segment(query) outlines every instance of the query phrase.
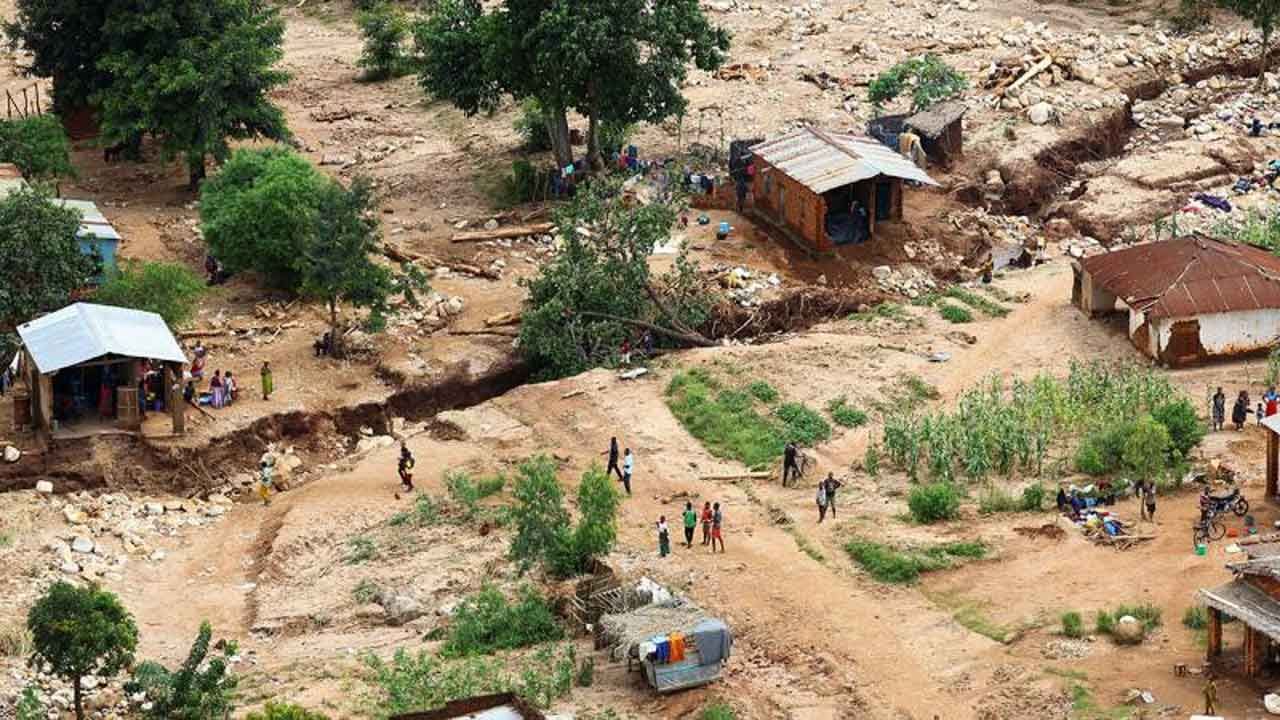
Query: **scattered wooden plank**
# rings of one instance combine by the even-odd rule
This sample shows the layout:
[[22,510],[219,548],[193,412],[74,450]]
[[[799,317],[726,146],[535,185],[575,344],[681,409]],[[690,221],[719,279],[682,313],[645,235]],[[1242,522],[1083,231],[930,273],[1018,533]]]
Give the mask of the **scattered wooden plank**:
[[562,400],[565,400],[584,395],[586,391],[582,389],[577,389],[564,394],[561,397]]
[[541,235],[549,233],[554,228],[554,224],[549,222],[524,225],[517,225],[502,227],[492,230],[471,231],[456,233],[451,238],[451,242],[455,243],[472,242],[478,242],[501,239],[512,239],[535,235]]
[[757,480],[774,478],[775,473],[768,471],[745,472],[725,474],[705,475],[700,476],[700,480],[705,481],[726,481],[746,479],[755,479]]
[[1047,56],[1034,64],[1030,69],[1006,88],[1004,89],[1002,94],[1006,95],[1015,91],[1048,68],[1053,65],[1053,57]]
[[198,330],[178,332],[178,339],[191,339],[223,336],[227,334],[227,330],[221,329],[219,330]]

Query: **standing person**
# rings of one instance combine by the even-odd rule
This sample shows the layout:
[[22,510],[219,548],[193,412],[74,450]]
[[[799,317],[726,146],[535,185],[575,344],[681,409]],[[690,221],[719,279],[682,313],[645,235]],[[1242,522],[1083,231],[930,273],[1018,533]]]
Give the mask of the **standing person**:
[[269,401],[271,395],[274,390],[273,374],[268,361],[264,361],[261,370],[261,382],[263,397],[264,401]]
[[622,481],[628,497],[631,495],[631,485],[634,463],[633,455],[629,447],[624,451]]
[[270,494],[273,478],[273,466],[263,459],[260,464],[259,494],[265,507],[270,505]]
[[1253,412],[1249,405],[1248,391],[1241,390],[1235,402],[1232,413],[1232,420],[1236,430],[1241,431],[1246,421],[1247,415]]
[[711,547],[714,554],[717,541],[719,542],[722,554],[724,551],[723,532],[722,528],[723,524],[723,515],[720,508],[720,504],[716,502],[713,507],[711,538]]
[[196,393],[194,381],[189,380],[184,387],[182,394],[184,400],[187,404],[194,405],[196,404]]
[[834,519],[836,515],[836,497],[838,489],[842,487],[842,483],[834,478],[833,473],[829,473],[827,477],[823,482],[825,491],[827,508]]
[[786,487],[791,476],[800,477],[800,471],[797,463],[798,449],[793,442],[788,442],[784,449],[784,463],[782,483],[783,487]]
[[698,516],[691,502],[686,502],[686,506],[683,513],[683,524],[686,548],[691,548],[695,529],[698,522]]
[[414,486],[412,482],[412,473],[409,471],[415,466],[416,462],[405,441],[402,441],[400,455],[398,463],[398,473],[405,491],[410,492],[414,491]]
[[608,458],[608,465],[606,471],[606,476],[611,472],[615,473],[620,481],[622,480],[622,473],[619,467],[619,445],[616,436],[610,438],[610,445],[607,452]]
[[702,545],[709,545],[711,541],[711,528],[713,517],[713,513],[710,501],[705,503],[701,513],[702,539]]
[[670,552],[669,532],[665,516],[661,516],[657,524],[658,533],[659,551],[660,557],[666,557]]
[[226,404],[232,404],[235,400],[238,387],[230,371],[224,374],[224,392]]
[[1202,691],[1205,703],[1205,707],[1204,714],[1210,716],[1217,716],[1216,706],[1217,700],[1217,689],[1214,674],[1211,672],[1207,674],[1207,680]]
[[199,340],[193,348],[193,358],[190,372],[192,377],[196,379],[203,379],[204,373],[204,369],[207,359],[207,350]]
[[1223,430],[1225,417],[1225,395],[1221,387],[1218,387],[1212,398],[1212,412],[1213,428],[1214,432]]
[[1280,400],[1280,394],[1277,394],[1275,386],[1271,386],[1264,395],[1263,398],[1265,405],[1265,417],[1269,417],[1276,414]]
[[824,520],[827,508],[827,504],[826,485],[825,481],[820,481],[817,486],[816,501],[818,507],[819,517],[819,525]]
[[210,381],[210,387],[212,398],[211,404],[215,408],[222,408],[224,404],[224,388],[220,370],[215,370],[214,374]]
[[1143,502],[1144,502],[1146,519],[1155,524],[1154,516],[1156,509],[1156,498],[1157,492],[1154,480],[1150,480],[1145,484]]

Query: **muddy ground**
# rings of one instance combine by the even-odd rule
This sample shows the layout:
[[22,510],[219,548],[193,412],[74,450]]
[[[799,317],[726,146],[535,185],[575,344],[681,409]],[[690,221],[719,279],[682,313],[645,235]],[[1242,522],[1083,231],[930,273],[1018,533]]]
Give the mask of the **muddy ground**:
[[[1155,541],[1123,553],[1094,546],[1070,530],[1061,539],[1025,537],[1015,529],[1052,523],[1051,515],[979,517],[970,504],[959,521],[925,529],[902,522],[907,479],[892,471],[873,480],[852,470],[879,426],[839,432],[816,450],[820,471],[850,475],[838,521],[816,524],[810,489],[781,489],[776,482],[704,480],[743,470],[713,457],[681,428],[662,401],[666,382],[677,369],[703,364],[772,383],[785,397],[819,407],[840,394],[867,408],[914,374],[939,389],[943,404],[989,375],[1065,371],[1072,359],[1139,360],[1118,327],[1089,321],[1069,306],[1071,271],[1063,250],[1088,236],[1104,241],[1149,234],[1152,221],[1183,206],[1194,191],[1218,191],[1280,151],[1275,139],[1248,139],[1215,112],[1252,92],[1248,48],[1234,21],[1220,16],[1210,34],[1161,42],[1170,3],[1066,3],[961,1],[952,3],[711,3],[713,18],[735,33],[731,61],[765,69],[750,80],[725,80],[694,72],[687,91],[693,110],[683,127],[639,127],[635,140],[646,157],[673,157],[690,145],[778,133],[804,121],[847,130],[869,118],[864,82],[912,52],[936,51],[979,82],[993,61],[1066,47],[1083,48],[1104,79],[1035,83],[1033,95],[1011,104],[971,90],[964,160],[934,172],[943,189],[909,193],[905,223],[833,259],[815,260],[731,211],[709,211],[713,224],[686,233],[700,261],[780,277],[763,301],[796,291],[836,293],[862,304],[893,293],[871,274],[879,264],[955,278],[961,262],[994,241],[957,220],[978,209],[1030,216],[1031,234],[1048,236],[1047,265],[1007,273],[996,286],[1026,299],[1009,316],[955,328],[928,309],[909,307],[907,321],[854,322],[838,302],[816,314],[788,305],[760,328],[773,342],[672,354],[634,383],[603,370],[549,384],[526,385],[508,335],[474,335],[486,318],[520,306],[519,278],[534,274],[545,253],[533,243],[452,245],[455,228],[536,216],[540,207],[499,208],[492,190],[518,153],[513,108],[475,119],[423,97],[412,76],[377,85],[357,82],[358,38],[346,2],[313,2],[287,9],[286,66],[294,78],[277,96],[306,155],[340,177],[369,174],[379,182],[387,240],[405,249],[483,268],[502,261],[501,280],[437,275],[432,288],[466,303],[445,329],[401,322],[353,362],[316,359],[309,348],[323,326],[323,312],[264,293],[251,278],[238,278],[207,296],[192,328],[211,352],[210,369],[233,370],[252,391],[263,359],[275,366],[277,396],[265,402],[254,393],[175,438],[155,419],[144,441],[103,438],[30,454],[0,479],[0,488],[27,487],[48,476],[62,492],[83,488],[169,502],[238,482],[270,443],[296,451],[305,475],[267,509],[246,503],[147,535],[145,552],[131,552],[108,529],[100,539],[111,562],[96,577],[120,594],[139,620],[143,656],[178,661],[202,619],[242,644],[248,704],[276,695],[324,708],[334,717],[363,716],[359,652],[419,647],[438,615],[393,628],[351,595],[362,580],[410,590],[433,609],[447,607],[488,580],[515,585],[504,533],[451,524],[409,531],[386,526],[409,502],[395,497],[395,450],[360,440],[363,431],[410,433],[422,491],[441,497],[447,470],[502,471],[534,453],[554,454],[570,489],[614,433],[637,452],[636,494],[623,505],[621,545],[609,561],[625,575],[661,579],[729,620],[741,641],[722,683],[661,699],[600,656],[596,682],[557,708],[581,712],[611,707],[626,717],[686,717],[712,697],[728,698],[745,718],[1090,718],[1069,702],[1071,684],[1087,685],[1100,707],[1117,706],[1131,687],[1152,691],[1151,717],[1195,708],[1199,681],[1172,677],[1173,663],[1199,664],[1200,641],[1178,622],[1197,588],[1225,581],[1223,543],[1202,558],[1190,554],[1191,495],[1164,499]],[[202,263],[197,206],[177,165],[106,163],[88,142],[77,150],[78,177],[62,186],[64,196],[95,199],[122,234],[125,257]],[[17,623],[42,583],[63,571],[49,545],[77,534],[55,501],[20,490],[0,495],[10,546],[0,545],[7,576],[0,621]],[[982,539],[997,549],[993,558],[926,577],[917,587],[885,587],[866,576],[841,549],[850,536],[871,534],[891,540]],[[1146,646],[1120,649],[1101,639],[1064,648],[1055,633],[1059,613],[1150,601],[1163,609],[1166,624]],[[712,557],[698,547],[659,561],[650,529],[659,514],[675,516],[684,497],[726,505],[728,553]],[[1197,401],[1214,385],[1260,390],[1261,363],[1239,362],[1170,374]],[[1261,435],[1253,430],[1208,437],[1203,457],[1229,456],[1244,472],[1246,493],[1260,495]],[[1230,675],[1220,689],[1230,718],[1259,714],[1261,687]],[[381,557],[359,566],[343,562],[350,538],[375,537]],[[1054,103],[1062,122],[1033,126],[1024,106],[1034,100]],[[1210,50],[1157,61],[1147,48],[1190,44]],[[20,684],[19,660],[3,657],[5,693]],[[738,229],[727,242],[716,242],[709,229],[724,218]],[[844,82],[825,89],[804,78],[821,69]],[[1175,110],[1184,117],[1182,129],[1157,121]],[[1249,107],[1274,113],[1274,92]],[[1259,523],[1276,520],[1273,508],[1259,507]],[[921,355],[949,353],[944,364]]]

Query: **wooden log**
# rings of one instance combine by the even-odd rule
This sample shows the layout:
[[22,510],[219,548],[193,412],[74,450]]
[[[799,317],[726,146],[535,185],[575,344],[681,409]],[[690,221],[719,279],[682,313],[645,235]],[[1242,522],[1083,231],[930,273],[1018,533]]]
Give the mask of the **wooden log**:
[[1037,62],[1024,74],[1003,90],[1002,95],[1006,95],[1015,91],[1048,68],[1053,65],[1053,57],[1047,56]]
[[703,481],[719,481],[749,479],[753,479],[757,480],[764,479],[770,479],[776,474],[770,471],[749,471],[737,473],[712,475],[703,475],[698,478]]
[[188,331],[178,332],[178,339],[191,339],[223,336],[227,334],[227,330],[206,330]]
[[549,222],[524,225],[518,225],[503,227],[490,231],[485,230],[456,233],[451,238],[451,242],[455,243],[472,242],[478,242],[501,239],[511,239],[529,236],[546,234],[554,229],[554,224]]
[[485,323],[486,327],[494,327],[512,325],[520,323],[522,315],[520,311],[508,311],[486,318]]

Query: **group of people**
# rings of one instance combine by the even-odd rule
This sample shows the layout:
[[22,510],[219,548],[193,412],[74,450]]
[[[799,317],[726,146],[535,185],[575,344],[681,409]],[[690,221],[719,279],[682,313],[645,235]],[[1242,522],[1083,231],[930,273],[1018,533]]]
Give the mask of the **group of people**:
[[[237,380],[230,371],[215,370],[209,381],[208,393],[199,391],[198,384],[204,380],[208,358],[208,349],[198,340],[192,351],[192,358],[189,374],[190,378],[185,385],[183,391],[184,401],[194,406],[206,404],[214,408],[222,408],[235,402],[239,395],[240,388]],[[273,374],[268,360],[264,361],[260,371],[263,399],[268,401],[274,389]]]
[[[1280,409],[1280,395],[1277,391],[1275,386],[1270,386],[1255,409],[1251,407],[1252,403],[1247,390],[1240,390],[1232,407],[1231,420],[1237,431],[1242,430],[1247,421],[1248,415],[1254,414],[1260,423],[1263,418],[1275,415]],[[1214,431],[1221,431],[1224,427],[1226,416],[1226,397],[1222,388],[1218,387],[1212,398],[1211,405],[1213,427]]]
[[[702,546],[709,546],[714,554],[718,544],[720,553],[724,553],[723,528],[724,516],[719,502],[705,502],[700,514],[694,507],[692,501],[687,501],[682,516],[682,520],[685,540],[684,545],[688,550],[692,548],[696,529],[701,522],[702,530]],[[659,553],[659,557],[666,557],[671,551],[669,532],[666,516],[662,515],[657,522]]]
[[628,496],[632,495],[631,486],[632,476],[634,469],[634,456],[630,448],[626,448],[621,457],[621,465],[619,465],[619,444],[616,437],[611,437],[609,450],[607,450],[608,462],[606,469],[606,476],[613,472],[623,485]]

